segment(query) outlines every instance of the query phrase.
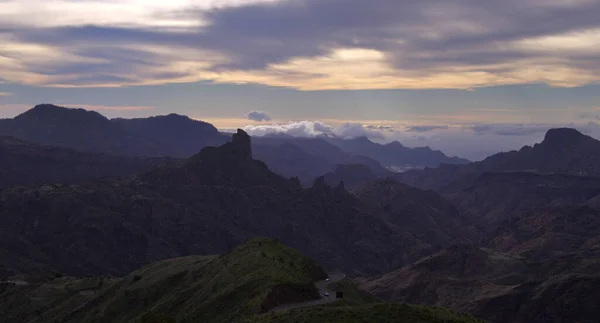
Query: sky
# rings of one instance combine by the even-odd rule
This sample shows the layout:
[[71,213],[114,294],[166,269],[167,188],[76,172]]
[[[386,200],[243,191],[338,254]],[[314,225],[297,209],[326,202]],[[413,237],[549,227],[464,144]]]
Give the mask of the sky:
[[540,141],[548,128],[570,126],[600,138],[600,13],[600,0],[182,0],[0,0],[0,118],[12,117],[42,102],[99,111],[108,117],[134,117],[178,113],[209,122],[224,130],[242,127],[255,136],[279,131],[303,137],[331,133],[346,137],[365,135],[378,142],[397,140],[408,146],[427,146],[476,161],[491,154]]

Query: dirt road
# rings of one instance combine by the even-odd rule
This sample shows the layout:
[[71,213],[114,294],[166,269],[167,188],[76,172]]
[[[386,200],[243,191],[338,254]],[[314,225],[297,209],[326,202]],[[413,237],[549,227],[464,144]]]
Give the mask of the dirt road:
[[[294,309],[307,307],[326,304],[336,301],[336,295],[327,290],[327,284],[338,282],[345,278],[345,275],[340,273],[329,273],[329,281],[325,280],[315,282],[315,286],[319,291],[321,298],[317,300],[295,303],[288,304],[277,307],[268,312],[279,312]],[[323,295],[328,291],[329,296]]]

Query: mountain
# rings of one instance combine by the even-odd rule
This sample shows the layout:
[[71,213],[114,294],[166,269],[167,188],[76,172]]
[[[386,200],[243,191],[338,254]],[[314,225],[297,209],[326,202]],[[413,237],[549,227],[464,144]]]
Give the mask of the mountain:
[[131,155],[153,156],[145,153],[156,148],[147,141],[131,135],[124,129],[114,124],[108,119],[97,112],[80,109],[69,109],[48,104],[40,104],[12,119],[6,119],[0,120],[0,135],[14,137],[30,142],[46,145],[71,148],[78,150],[117,155]]
[[396,141],[386,144],[380,144],[372,142],[366,137],[360,137],[353,139],[346,139],[326,137],[327,141],[335,145],[345,151],[362,155],[372,158],[378,161],[383,165],[387,167],[398,167],[402,168],[411,167],[436,167],[443,163],[450,164],[466,164],[470,161],[456,157],[448,157],[441,152],[432,150],[428,147],[411,148],[405,147],[400,143]]
[[369,182],[375,180],[377,177],[370,168],[365,165],[361,164],[338,164],[334,171],[327,173],[323,176],[325,181],[328,185],[335,186],[343,182],[344,188],[351,189],[362,183]]
[[274,136],[272,137],[255,137],[253,141],[253,150],[257,159],[263,160],[273,171],[286,177],[298,177],[303,185],[309,186],[316,177],[320,176],[333,170],[339,165],[351,165],[358,164],[363,165],[377,176],[384,176],[391,173],[378,162],[368,157],[348,153],[320,138],[298,138],[286,136]]
[[41,317],[53,322],[99,322],[136,322],[155,313],[162,316],[176,318],[178,322],[240,322],[253,315],[266,312],[281,304],[319,299],[319,293],[312,282],[326,279],[327,274],[319,264],[276,241],[263,238],[255,238],[241,244],[224,254],[211,256],[193,256],[165,260],[145,266],[121,278],[107,278],[97,277],[79,278],[55,276],[21,277],[29,284],[20,286],[0,286],[0,297],[3,301],[3,317],[9,321],[24,320],[31,321]]
[[600,249],[600,210],[586,205],[570,205],[568,206],[555,207],[547,206],[529,211],[504,221],[485,243],[486,247],[501,251],[519,254],[534,259],[543,259],[577,253],[589,258],[598,258]]
[[495,154],[482,161],[463,165],[442,165],[438,168],[429,168],[422,170],[415,170],[400,174],[396,174],[395,178],[412,186],[427,189],[433,189],[442,191],[448,186],[457,181],[467,182],[486,172],[525,171],[543,173],[568,173],[596,175],[600,174],[600,142],[571,128],[549,129],[542,142],[533,146],[526,146],[517,151]]
[[[30,142],[44,145],[68,148],[83,151],[123,156],[154,157],[162,156],[185,158],[192,156],[205,147],[218,146],[227,142],[229,136],[219,132],[213,125],[184,116],[175,114],[142,118],[127,119],[121,118],[109,119],[96,112],[82,109],[71,109],[42,103],[14,118],[0,120],[0,136],[9,136]],[[304,185],[309,185],[316,177],[333,170],[336,164],[358,163],[368,165],[376,174],[389,173],[380,163],[373,159],[348,153],[321,139],[310,139],[278,136],[280,137],[256,138],[253,148],[258,158],[265,161],[274,171],[286,177],[298,177]]]
[[175,114],[168,115],[129,119],[119,118],[112,119],[110,122],[119,126],[135,136],[142,138],[146,138],[157,146],[157,151],[146,155],[152,156],[159,155],[178,157],[188,157],[196,153],[206,146],[217,146],[225,143],[228,139],[226,135],[221,135],[217,129],[212,125],[202,121],[194,120],[186,116]]
[[365,204],[382,207],[384,211],[384,217],[386,221],[396,227],[401,234],[405,251],[414,250],[409,254],[427,254],[433,250],[459,242],[477,242],[480,238],[477,218],[456,208],[452,203],[432,191],[425,191],[411,187],[407,185],[388,178],[389,179],[380,179],[359,185],[352,190],[352,194]]
[[102,154],[88,153],[65,148],[38,145],[10,137],[0,137],[0,188],[5,188],[11,186],[38,183],[56,183],[69,184],[102,177],[114,177],[135,174],[152,168],[170,160],[166,158],[120,157]]
[[558,173],[542,174],[527,172],[488,172],[480,175],[474,180],[470,180],[463,182],[457,181],[444,189],[450,191],[444,195],[456,205],[472,214],[476,214],[479,218],[488,224],[490,228],[495,228],[497,224],[511,218],[515,218],[523,213],[545,207],[556,206],[567,206],[581,204],[600,194],[600,177],[587,175]]
[[[5,321],[36,321],[70,323],[105,322],[123,323],[128,322],[230,322],[234,323],[273,322],[396,322],[400,319],[406,322],[481,322],[467,315],[455,313],[447,309],[398,304],[383,304],[360,290],[347,278],[329,285],[323,280],[329,276],[319,264],[277,241],[264,238],[255,238],[241,244],[224,254],[209,256],[192,256],[170,259],[148,265],[121,278],[93,277],[79,278],[54,275],[8,277],[12,282],[0,283],[0,313]],[[324,288],[345,293],[343,300],[324,298],[319,293],[321,283],[325,283]],[[280,305],[301,304],[309,302],[306,308],[277,312],[272,312]]]
[[591,300],[600,295],[597,289],[600,279],[597,275],[599,263],[577,255],[571,255],[539,261],[530,261],[524,258],[480,248],[467,244],[459,244],[448,247],[413,264],[384,275],[359,280],[360,287],[387,301],[400,302],[409,301],[426,305],[445,306],[460,312],[466,311],[491,322],[594,322],[600,313]]
[[109,119],[96,112],[82,109],[73,109],[61,107],[50,104],[40,104],[14,118],[0,120],[0,135],[15,137],[27,141],[46,145],[71,148],[77,150],[127,156],[156,156],[189,157],[207,145],[216,145],[226,142],[227,138],[220,134],[216,128],[210,124],[174,114],[147,118],[129,119]]
[[298,177],[302,184],[306,186],[310,186],[316,177],[330,171],[339,165],[344,165],[351,164],[358,162],[372,173],[385,174],[390,173],[378,163],[365,157],[355,156],[341,152],[330,158],[324,158],[322,155],[309,153],[304,149],[292,143],[296,140],[288,142],[284,142],[279,145],[265,144],[253,144],[253,151],[256,158],[262,160],[275,172],[286,177]]
[[318,180],[311,188],[302,188],[297,181],[289,180],[270,171],[265,163],[252,158],[251,138],[240,129],[231,142],[219,147],[207,147],[189,159],[167,163],[144,173],[119,179],[100,180],[74,185],[38,185],[0,190],[0,265],[7,274],[52,270],[72,275],[103,274],[121,275],[151,262],[193,254],[209,254],[222,253],[234,245],[258,235],[276,238],[316,259],[328,268],[342,269],[349,275],[364,275],[382,273],[406,264],[408,260],[419,257],[401,245],[410,238],[385,219],[385,211],[377,204],[365,204],[344,189],[329,186]]

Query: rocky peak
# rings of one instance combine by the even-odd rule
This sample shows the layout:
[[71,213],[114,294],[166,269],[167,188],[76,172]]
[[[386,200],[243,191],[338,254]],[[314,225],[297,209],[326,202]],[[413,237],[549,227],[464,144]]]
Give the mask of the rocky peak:
[[324,176],[319,176],[321,177],[316,178],[314,182],[313,183],[312,188],[327,188],[329,187],[326,182]]
[[567,145],[575,143],[583,139],[590,138],[577,130],[572,128],[555,128],[547,131],[543,143],[553,145]]
[[393,141],[391,142],[386,144],[383,146],[394,148],[404,148],[404,146],[398,141]]
[[232,141],[233,147],[242,154],[246,157],[250,159],[252,158],[251,138],[245,131],[241,129],[237,129],[237,133],[233,134]]
[[105,123],[109,120],[95,111],[90,111],[78,108],[69,108],[58,106],[51,104],[40,104],[14,118],[16,120],[38,120],[47,122],[49,120],[61,122],[71,122],[76,121],[87,122],[91,121]]

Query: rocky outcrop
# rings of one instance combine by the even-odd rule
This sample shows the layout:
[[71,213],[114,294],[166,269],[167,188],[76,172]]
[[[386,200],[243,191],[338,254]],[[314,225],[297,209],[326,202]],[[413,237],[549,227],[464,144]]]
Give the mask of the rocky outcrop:
[[237,129],[237,133],[233,134],[232,143],[235,150],[239,152],[241,157],[244,158],[251,159],[252,157],[251,138],[245,131],[241,129]]

